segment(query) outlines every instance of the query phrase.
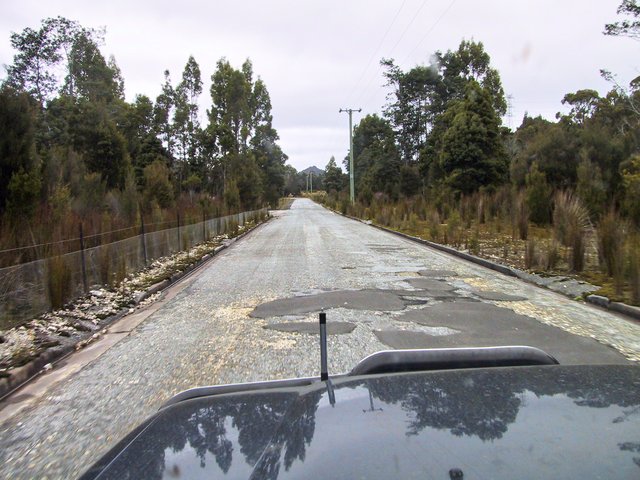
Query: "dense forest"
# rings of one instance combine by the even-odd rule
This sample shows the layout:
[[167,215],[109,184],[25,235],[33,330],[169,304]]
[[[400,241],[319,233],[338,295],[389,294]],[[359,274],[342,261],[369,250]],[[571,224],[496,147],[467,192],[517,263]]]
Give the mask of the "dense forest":
[[[612,87],[604,96],[589,88],[566,94],[561,102],[569,112],[557,115],[555,122],[525,114],[520,126],[514,132],[501,124],[508,107],[499,72],[493,66],[482,42],[463,40],[457,50],[433,53],[430,63],[402,71],[391,58],[381,60],[390,93],[382,115],[366,115],[353,129],[353,144],[356,204],[350,205],[347,180],[332,158],[326,167],[325,182],[330,206],[392,227],[425,234],[433,240],[463,246],[478,251],[478,237],[486,233],[494,237],[510,229],[514,240],[523,241],[525,267],[554,270],[565,254],[567,271],[583,272],[590,244],[594,244],[602,271],[615,280],[617,293],[628,287],[635,302],[640,301],[640,243],[638,233],[640,225],[640,76],[624,88],[611,72],[600,72]],[[634,1],[625,0],[618,10],[626,19],[605,26],[605,35],[640,37],[639,8]],[[348,157],[343,164],[349,170]]]
[[[124,79],[113,56],[106,60],[101,51],[105,32],[85,27],[74,21],[59,17],[44,19],[38,29],[27,28],[11,35],[10,42],[16,52],[0,90],[0,250],[46,243],[76,236],[81,221],[89,234],[125,229],[138,223],[142,215],[150,228],[174,222],[179,214],[184,222],[272,204],[284,193],[286,156],[277,144],[278,134],[272,125],[271,103],[266,84],[254,74],[251,62],[247,59],[238,70],[224,58],[219,59],[211,76],[211,109],[206,111],[206,120],[201,123],[198,101],[203,89],[201,68],[193,57],[189,57],[178,81],[171,80],[170,71],[165,71],[160,93],[155,100],[139,94],[131,104],[124,99]],[[22,261],[48,253],[19,249],[14,261]]]

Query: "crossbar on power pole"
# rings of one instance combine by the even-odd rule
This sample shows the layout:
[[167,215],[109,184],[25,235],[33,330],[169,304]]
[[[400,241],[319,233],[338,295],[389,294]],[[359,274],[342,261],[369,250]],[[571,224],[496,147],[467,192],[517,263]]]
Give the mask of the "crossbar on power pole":
[[349,114],[349,122],[350,144],[350,162],[349,166],[350,182],[350,198],[352,205],[355,201],[355,190],[354,171],[353,148],[353,139],[352,116],[352,112],[360,112],[363,110],[361,108],[357,109],[344,109],[340,108],[339,113],[346,112]]

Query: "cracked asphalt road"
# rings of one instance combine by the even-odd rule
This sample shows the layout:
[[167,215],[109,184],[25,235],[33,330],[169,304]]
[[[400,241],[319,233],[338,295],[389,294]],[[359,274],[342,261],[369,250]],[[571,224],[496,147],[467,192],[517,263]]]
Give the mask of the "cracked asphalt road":
[[[640,360],[640,324],[564,297],[329,212],[308,200],[296,200],[289,211],[275,212],[278,216],[214,258],[206,267],[183,283],[182,289],[159,306],[141,323],[92,362],[48,388],[44,394],[0,425],[0,478],[72,478],[78,475],[175,393],[193,386],[317,375],[319,363],[318,337],[307,323],[316,321],[318,309],[326,308],[329,322],[341,322],[329,338],[329,372],[344,373],[367,355],[387,348],[527,344],[547,350],[563,363],[623,363]],[[306,299],[286,299],[307,294]],[[368,310],[368,298],[376,310]]]

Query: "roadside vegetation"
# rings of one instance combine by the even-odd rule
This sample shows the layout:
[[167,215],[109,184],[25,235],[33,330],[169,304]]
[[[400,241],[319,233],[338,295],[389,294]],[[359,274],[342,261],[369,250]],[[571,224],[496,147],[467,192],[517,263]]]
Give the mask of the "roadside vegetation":
[[139,234],[143,221],[147,232],[276,204],[284,186],[286,156],[277,144],[278,134],[272,125],[270,95],[264,82],[255,74],[249,59],[236,69],[223,57],[212,68],[211,105],[202,124],[197,102],[202,93],[202,71],[194,58],[190,56],[178,80],[173,80],[169,71],[159,72],[159,95],[154,99],[138,94],[131,103],[124,98],[124,80],[113,56],[106,58],[101,53],[105,32],[86,27],[62,17],[44,19],[38,28],[27,28],[10,36],[15,55],[0,89],[0,267],[78,250],[79,227],[94,246]]
[[[326,167],[322,185],[327,193],[316,193],[312,196],[335,210],[512,265],[546,274],[573,274],[602,287],[601,293],[613,299],[640,304],[640,78],[623,87],[612,72],[601,72],[612,88],[602,96],[591,88],[565,94],[562,102],[569,112],[558,114],[555,122],[526,114],[515,131],[503,126],[501,118],[507,114],[507,102],[500,78],[481,42],[463,40],[457,50],[433,53],[430,63],[404,71],[391,59],[382,59],[390,92],[383,116],[367,115],[353,128],[353,146],[356,202],[352,205],[349,198],[348,175],[343,174],[332,156]],[[640,36],[637,2],[624,1],[618,12],[632,18],[605,26],[605,35]],[[343,163],[349,172],[348,156]]]

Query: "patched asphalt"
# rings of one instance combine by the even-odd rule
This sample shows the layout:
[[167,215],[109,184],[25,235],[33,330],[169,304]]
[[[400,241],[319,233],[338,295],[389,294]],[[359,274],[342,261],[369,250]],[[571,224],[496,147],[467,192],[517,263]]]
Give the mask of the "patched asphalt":
[[434,292],[443,292],[452,291],[456,289],[456,287],[444,281],[428,278],[417,277],[405,280],[406,283],[417,289],[418,289],[433,293]]
[[[319,324],[315,322],[286,322],[270,324],[263,327],[264,328],[283,332],[319,335]],[[356,327],[356,323],[344,322],[327,322],[327,335],[339,335],[351,333]]]
[[404,312],[395,319],[399,321],[413,323],[429,327],[445,327],[457,330],[456,334],[444,336],[432,336],[399,330],[375,331],[376,335],[381,342],[390,347],[397,349],[424,348],[437,348],[467,346],[476,346],[480,347],[513,345],[542,346],[544,350],[553,355],[563,364],[582,364],[586,355],[595,363],[632,363],[623,359],[614,350],[605,348],[593,339],[575,336],[559,328],[541,323],[533,318],[515,313],[510,309],[483,302],[472,302],[461,299],[456,301]]
[[379,289],[364,289],[362,290],[346,290],[325,292],[316,294],[279,299],[258,305],[250,314],[251,317],[266,318],[275,316],[296,315],[326,310],[340,307],[349,309],[383,311],[392,311],[405,309],[406,304],[397,292]]
[[485,300],[498,301],[523,301],[527,298],[523,296],[513,295],[501,292],[487,291],[479,291],[476,290],[472,291],[473,295]]
[[434,277],[438,278],[447,277],[454,277],[458,275],[456,271],[450,270],[438,270],[424,269],[426,270],[421,270],[417,272],[420,275],[426,277]]

